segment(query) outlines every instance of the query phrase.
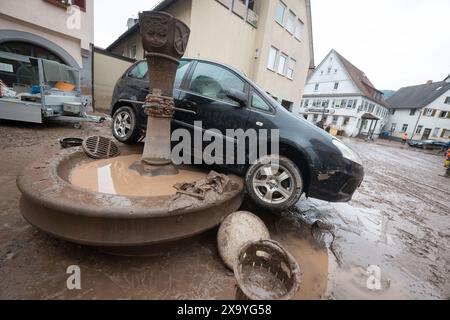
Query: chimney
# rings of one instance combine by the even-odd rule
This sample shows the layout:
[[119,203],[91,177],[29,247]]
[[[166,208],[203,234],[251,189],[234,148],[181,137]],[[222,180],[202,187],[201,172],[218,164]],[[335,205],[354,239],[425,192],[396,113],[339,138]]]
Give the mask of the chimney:
[[133,27],[136,23],[136,19],[132,18],[129,18],[127,21],[127,28],[129,29]]
[[433,80],[429,80],[425,83],[429,85],[432,84],[433,84]]

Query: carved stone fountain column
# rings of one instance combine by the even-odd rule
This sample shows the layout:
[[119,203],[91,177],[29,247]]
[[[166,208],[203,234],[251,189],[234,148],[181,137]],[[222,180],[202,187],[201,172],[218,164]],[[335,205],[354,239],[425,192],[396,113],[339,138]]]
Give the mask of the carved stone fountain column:
[[177,169],[173,165],[171,159],[171,121],[174,111],[173,87],[180,58],[184,55],[191,30],[182,22],[165,12],[146,11],[139,14],[140,30],[148,64],[149,73],[149,91],[144,108],[148,118],[144,149],[141,164],[134,168],[144,174],[152,176],[177,174]]

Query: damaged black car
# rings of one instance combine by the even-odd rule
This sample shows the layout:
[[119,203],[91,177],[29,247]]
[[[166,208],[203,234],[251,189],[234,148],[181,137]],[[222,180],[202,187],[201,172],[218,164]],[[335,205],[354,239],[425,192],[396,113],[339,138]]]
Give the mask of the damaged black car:
[[[203,132],[213,129],[219,130],[224,136],[226,129],[279,129],[279,167],[271,167],[262,159],[246,165],[226,165],[227,169],[245,177],[246,190],[251,199],[259,206],[274,211],[284,210],[296,204],[303,193],[310,197],[332,202],[348,202],[362,182],[364,175],[363,165],[359,155],[342,142],[314,125],[288,111],[244,75],[230,67],[216,62],[192,59],[182,59],[176,77],[173,95],[176,109],[172,122],[172,129],[183,128],[190,131],[199,130]],[[142,107],[148,92],[148,70],[146,61],[139,61],[129,68],[118,81],[114,91],[110,112],[113,119],[113,135],[119,141],[125,143],[136,143],[141,139],[146,128],[146,116]],[[200,120],[202,124],[202,128],[194,128]]]

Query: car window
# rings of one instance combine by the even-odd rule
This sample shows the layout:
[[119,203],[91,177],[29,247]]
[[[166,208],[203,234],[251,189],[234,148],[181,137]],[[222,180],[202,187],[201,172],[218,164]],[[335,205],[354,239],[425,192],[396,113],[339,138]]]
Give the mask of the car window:
[[222,67],[213,64],[205,63],[198,63],[191,80],[189,90],[204,96],[216,99],[224,100],[234,104],[235,102],[227,97],[226,94],[229,89],[236,89],[245,92],[245,82],[232,72]]
[[137,78],[139,79],[143,79],[146,77],[148,70],[148,66],[147,61],[141,61],[128,73],[129,77]]
[[175,80],[174,85],[175,88],[180,88],[185,75],[189,68],[192,62],[192,61],[181,60],[179,65],[177,71]]
[[251,107],[254,108],[265,111],[270,111],[271,109],[271,108],[260,95],[255,92],[253,92],[252,96],[252,100]]

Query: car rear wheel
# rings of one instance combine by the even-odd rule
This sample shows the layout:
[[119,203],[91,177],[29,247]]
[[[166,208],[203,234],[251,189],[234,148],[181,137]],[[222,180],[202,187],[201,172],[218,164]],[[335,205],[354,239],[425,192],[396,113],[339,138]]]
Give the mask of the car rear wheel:
[[247,192],[252,200],[259,206],[274,211],[280,211],[285,210],[295,205],[302,195],[304,186],[300,171],[296,165],[289,159],[282,156],[277,157],[273,156],[268,156],[262,158],[255,164],[250,167],[246,175],[246,186]]
[[137,122],[137,118],[134,109],[128,106],[123,106],[118,109],[114,114],[113,119],[113,125],[112,129],[114,137],[119,141],[125,143],[135,143],[141,138],[141,133]]

